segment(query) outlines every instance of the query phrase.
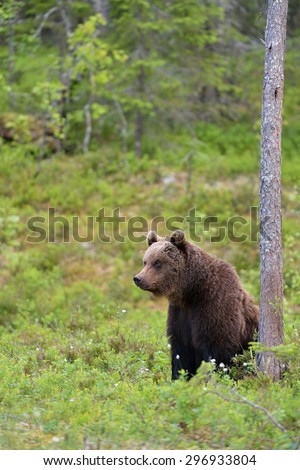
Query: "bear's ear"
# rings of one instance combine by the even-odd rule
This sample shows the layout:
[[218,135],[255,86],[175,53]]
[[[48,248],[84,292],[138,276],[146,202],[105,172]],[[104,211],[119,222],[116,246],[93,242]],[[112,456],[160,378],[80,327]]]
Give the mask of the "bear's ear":
[[149,246],[158,241],[158,237],[155,231],[150,231],[147,236],[147,238],[148,246]]
[[185,235],[183,231],[181,230],[175,230],[170,237],[170,242],[179,248],[184,244],[185,239]]

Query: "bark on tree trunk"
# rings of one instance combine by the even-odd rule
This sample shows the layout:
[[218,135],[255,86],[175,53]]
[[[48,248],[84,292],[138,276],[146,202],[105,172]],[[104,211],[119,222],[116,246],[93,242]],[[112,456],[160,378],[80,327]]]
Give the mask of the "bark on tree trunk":
[[143,124],[143,116],[140,110],[138,110],[136,114],[135,133],[135,154],[139,159],[142,155],[142,144]]
[[70,1],[68,0],[64,2],[63,0],[59,0],[58,2],[60,13],[61,18],[64,25],[64,33],[61,38],[60,45],[60,80],[64,87],[61,93],[60,110],[60,114],[62,118],[62,124],[60,132],[63,137],[60,141],[60,145],[63,149],[65,146],[66,137],[65,132],[67,128],[66,123],[68,116],[68,112],[70,100],[71,82],[71,66],[65,72],[65,64],[69,62],[67,58],[71,58],[70,47],[68,41],[72,34],[71,8]]
[[88,152],[92,134],[92,125],[91,106],[91,101],[89,101],[84,107],[85,116],[86,122],[86,127],[84,139],[83,144],[83,153],[87,153]]
[[[144,122],[143,124],[144,118],[143,113],[139,108],[136,113],[135,132],[135,155],[140,158],[142,155],[142,141]],[[138,85],[137,90],[138,88],[139,97],[140,97],[144,98],[145,94],[145,81],[144,68],[142,67],[141,66],[140,71],[138,77]]]
[[91,0],[91,2],[93,9],[95,13],[99,13],[104,17],[108,24],[109,20],[109,4],[108,0]]
[[[281,145],[282,107],[284,80],[284,58],[286,31],[288,0],[269,0],[265,38],[265,65],[263,86],[261,135],[260,203],[260,259],[261,265],[259,342],[269,347],[284,343],[282,307],[283,299],[282,229],[281,214]],[[277,380],[281,377],[284,364],[270,352],[263,352],[258,354],[257,359],[258,369],[271,376],[273,380]]]

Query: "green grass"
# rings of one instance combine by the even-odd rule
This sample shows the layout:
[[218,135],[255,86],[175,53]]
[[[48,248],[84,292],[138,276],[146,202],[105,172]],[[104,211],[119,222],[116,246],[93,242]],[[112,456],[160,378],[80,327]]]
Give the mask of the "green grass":
[[[298,192],[293,186],[298,169],[289,172],[297,158],[293,152],[283,167],[286,177],[283,189],[286,311],[285,322],[287,348],[284,352],[290,366],[282,381],[274,384],[261,375],[255,376],[255,361],[250,353],[237,359],[229,373],[213,373],[208,366],[202,367],[197,377],[187,383],[182,379],[173,384],[170,379],[170,353],[165,331],[167,301],[154,298],[133,286],[132,277],[140,268],[145,243],[135,243],[131,241],[104,243],[96,239],[88,244],[62,243],[62,227],[59,223],[56,243],[29,244],[25,239],[29,233],[25,223],[33,215],[48,217],[48,207],[55,207],[57,213],[71,220],[71,215],[78,215],[84,231],[86,215],[95,215],[103,206],[108,216],[116,206],[126,218],[141,214],[148,222],[155,216],[185,215],[194,206],[201,215],[217,215],[222,224],[233,215],[249,216],[249,206],[257,204],[257,159],[253,158],[256,141],[244,128],[244,146],[237,141],[242,127],[228,133],[228,148],[222,131],[208,127],[202,130],[202,139],[205,144],[190,166],[181,157],[188,148],[184,135],[175,155],[170,146],[138,162],[131,154],[123,155],[114,146],[83,156],[58,155],[42,162],[41,172],[26,148],[2,146],[0,166],[1,207],[0,212],[0,286],[0,383],[1,449],[79,449],[83,448],[182,449],[292,449],[297,446],[299,431],[299,311],[299,231]],[[231,243],[226,239],[213,245],[203,233],[203,248],[234,264],[246,288],[258,299],[259,293],[259,255],[257,242]],[[287,432],[282,431],[261,411],[250,405],[232,402],[232,389],[250,401],[266,408]],[[161,224],[158,229],[161,235],[167,231]],[[218,176],[218,164],[222,169],[222,177]],[[126,236],[126,223],[121,232]],[[112,229],[107,227],[107,234],[112,235]]]
[[[273,384],[263,377],[254,378],[245,371],[243,380],[236,383],[225,374],[207,383],[208,374],[203,373],[188,383],[181,381],[171,384],[169,366],[169,351],[164,333],[164,316],[161,312],[153,310],[125,309],[120,306],[99,305],[92,314],[87,306],[77,307],[62,323],[56,318],[34,319],[24,311],[18,318],[18,322],[10,333],[2,331],[1,340],[1,379],[0,383],[2,432],[0,441],[2,449],[76,449],[84,447],[87,440],[90,448],[104,448],[203,449],[207,448],[248,449],[290,449],[296,446],[299,419],[299,386],[295,389],[292,369],[281,384]],[[232,387],[249,400],[265,407],[288,431],[282,432],[261,412],[250,406],[226,401],[226,397],[233,398],[224,385]],[[215,395],[215,391],[221,393],[225,398]]]

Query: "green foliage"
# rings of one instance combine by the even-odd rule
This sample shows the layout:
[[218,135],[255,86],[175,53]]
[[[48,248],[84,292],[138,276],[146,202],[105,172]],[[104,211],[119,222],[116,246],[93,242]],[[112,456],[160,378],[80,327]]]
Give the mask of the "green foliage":
[[[241,188],[229,171],[216,187],[209,175],[210,169],[218,160],[217,154],[226,143],[222,134],[215,130],[213,139],[207,138],[214,132],[212,128],[202,135],[211,166],[204,166],[205,160],[196,160],[196,173],[192,175],[193,196],[187,198],[184,181],[187,176],[181,162],[177,163],[176,177],[171,183],[163,181],[176,167],[168,165],[168,156],[158,151],[156,159],[138,160],[132,155],[125,159],[123,153],[109,147],[98,152],[71,158],[63,155],[43,163],[37,176],[35,158],[25,156],[17,144],[14,149],[4,148],[0,162],[0,182],[2,190],[1,241],[0,340],[0,411],[3,421],[0,443],[1,449],[78,449],[86,447],[112,449],[116,448],[201,449],[209,448],[244,449],[295,449],[299,429],[299,323],[292,270],[297,266],[297,238],[293,237],[295,222],[285,228],[285,253],[290,261],[286,266],[286,345],[276,352],[289,363],[284,379],[277,384],[257,373],[252,351],[236,357],[228,371],[203,363],[197,377],[186,383],[184,379],[172,384],[170,378],[170,354],[165,333],[166,302],[152,297],[134,287],[132,277],[140,268],[145,244],[112,242],[108,244],[95,240],[89,243],[63,243],[60,237],[56,243],[27,244],[26,221],[30,215],[47,215],[45,207],[54,206],[68,219],[75,213],[81,213],[80,221],[84,224],[86,215],[96,215],[100,207],[105,207],[107,215],[117,204],[128,218],[139,213],[150,221],[153,216],[183,214],[195,203],[206,214],[231,214],[234,206],[246,214],[249,202],[245,194],[251,194],[252,176],[245,173]],[[221,244],[212,244],[204,238],[202,245],[209,251],[230,261],[237,267],[243,283],[251,293],[258,297],[258,251],[256,243],[233,244],[226,240]],[[287,431],[283,432],[261,411],[248,404],[232,402],[234,391],[249,401],[265,408]],[[237,162],[243,152],[243,147],[236,136],[237,152],[233,154]],[[251,132],[243,129],[246,150],[250,141]],[[291,194],[289,188],[284,188],[285,197]],[[203,180],[198,186],[200,169]],[[229,146],[234,135],[228,134]],[[241,135],[242,126],[235,134]]]
[[[29,1],[24,5],[20,2],[5,2],[2,7],[2,29],[3,45],[0,49],[1,67],[0,101],[4,112],[12,111],[25,115],[35,114],[43,119],[44,97],[41,92],[44,86],[49,106],[46,114],[58,135],[61,146],[70,151],[81,146],[86,127],[85,105],[89,102],[92,120],[91,149],[107,140],[121,142],[125,151],[137,149],[137,142],[142,147],[141,152],[145,155],[154,153],[153,136],[160,135],[161,143],[167,145],[170,131],[195,136],[199,124],[218,123],[228,129],[231,123],[243,122],[257,129],[257,123],[260,112],[262,69],[256,65],[263,62],[263,47],[257,43],[257,37],[263,36],[264,21],[253,0],[237,5],[230,2],[222,8],[208,2],[191,1],[187,4],[177,1],[127,1],[109,0],[109,16],[104,7],[101,15],[89,2]],[[299,113],[299,101],[296,93],[299,68],[298,45],[294,12],[289,30],[286,59],[286,78],[284,112],[284,125],[290,138],[283,140],[297,146],[298,127],[291,117]],[[253,152],[258,153],[257,145],[251,145],[247,162],[241,160],[236,172],[254,165]],[[292,164],[286,171],[292,176]],[[59,95],[53,96],[54,88]],[[40,90],[36,95],[32,90]],[[289,159],[289,147],[286,154]],[[291,11],[295,10],[292,2]]]
[[[109,0],[109,15],[95,11],[93,2],[76,1],[32,0],[21,2],[2,2],[0,8],[0,155],[0,381],[1,449],[131,449],[295,449],[299,440],[299,348],[299,145],[298,100],[299,48],[296,1],[290,1],[292,11],[287,48],[283,144],[283,211],[285,302],[285,345],[271,350],[288,364],[283,380],[275,384],[256,370],[255,354],[262,346],[254,342],[252,349],[233,359],[229,368],[202,364],[196,377],[186,383],[184,375],[175,384],[170,381],[170,353],[165,333],[166,301],[136,289],[131,279],[140,269],[145,243],[129,241],[126,222],[120,227],[125,243],[113,239],[107,244],[95,236],[88,242],[63,241],[64,230],[74,228],[73,215],[78,216],[81,237],[87,233],[87,216],[97,216],[101,207],[109,217],[117,206],[126,219],[139,215],[149,223],[155,217],[187,216],[190,209],[196,208],[195,216],[218,216],[218,225],[225,228],[229,218],[238,214],[248,221],[238,230],[250,231],[249,208],[258,204],[259,140],[263,47],[257,43],[263,29],[254,1],[224,2],[224,9],[209,2]],[[211,244],[210,237],[217,234],[216,226],[208,233],[200,230],[202,248],[234,264],[247,290],[259,300],[259,243],[249,238],[242,244],[227,239]],[[56,223],[56,242],[29,243],[28,219],[36,215],[43,218],[42,227],[47,228],[50,206],[64,220]],[[91,118],[91,152],[76,155],[87,129],[87,110]],[[133,149],[140,138],[144,158],[137,159]],[[107,224],[106,235],[113,236],[114,226]],[[159,223],[158,232],[163,235],[167,228]],[[182,228],[189,229],[185,219]],[[268,411],[279,426],[264,411]]]
[[[64,135],[63,131],[64,127],[64,119],[59,111],[57,104],[61,98],[62,93],[64,92],[61,82],[51,82],[47,81],[37,83],[35,87],[32,90],[32,94],[33,98],[38,105],[38,114],[43,117],[44,125],[45,126],[51,127],[52,135],[59,139],[63,139]],[[46,129],[43,131],[46,132]]]
[[[82,79],[86,78],[88,85],[89,95],[86,99],[91,107],[91,114],[93,119],[97,121],[108,112],[108,106],[100,101],[104,94],[111,96],[106,89],[112,78],[114,68],[118,62],[123,62],[126,58],[124,54],[121,50],[112,50],[108,45],[106,40],[101,35],[101,30],[106,24],[106,20],[99,14],[90,17],[83,23],[78,26],[70,38],[69,42],[72,53],[72,69],[71,77],[75,80],[79,77]],[[83,111],[75,110],[70,115],[70,122],[82,123],[85,119]]]
[[[216,59],[217,55],[208,47],[218,41],[214,26],[221,20],[222,10],[216,6],[203,6],[194,1],[188,3],[160,1],[155,3],[147,1],[136,2],[131,0],[122,1],[112,0],[110,4],[110,18],[111,26],[108,38],[112,44],[116,44],[126,52],[127,59],[117,70],[112,85],[115,91],[118,102],[130,123],[135,137],[135,144],[147,135],[145,122],[151,121],[151,125],[157,130],[156,122],[159,118],[160,126],[169,121],[182,122],[180,114],[193,93],[201,92],[202,87],[209,83],[214,86],[218,77],[220,83],[222,74],[224,70]],[[201,67],[195,67],[201,56]],[[198,108],[194,105],[192,113],[197,112]],[[214,74],[209,73],[214,63]]]
[[24,1],[9,0],[4,1],[6,2],[1,2],[0,5],[0,32],[2,32],[5,22],[9,22],[15,18],[17,14],[24,5]]
[[3,208],[1,208],[0,213],[0,230],[1,234],[0,237],[0,253],[4,248],[6,246],[18,246],[19,244],[17,240],[17,236],[19,228],[20,223],[20,219],[18,215],[7,214],[7,211]]
[[99,36],[99,28],[106,24],[105,19],[99,14],[88,18],[84,23],[80,24],[70,38],[70,45],[74,52],[73,53],[74,64],[72,68],[73,77],[76,78],[78,74],[83,75],[88,74],[90,82],[90,92],[94,95],[99,87],[103,88],[111,79],[111,70],[114,60],[123,61],[125,58],[121,51],[110,51],[107,44]]
[[[133,322],[131,314],[112,306],[109,311],[103,307],[99,309],[97,324],[87,312],[77,311],[63,324],[44,326],[39,322],[23,324],[21,330],[2,335],[0,347],[2,415],[4,422],[1,437],[1,448],[46,449],[80,449],[89,441],[89,448],[100,446],[105,449],[126,448],[152,448],[205,449],[209,448],[246,449],[290,449],[294,448],[297,438],[297,397],[292,388],[265,383],[264,377],[244,380],[237,387],[228,376],[218,377],[207,364],[202,366],[197,377],[187,384],[183,379],[171,384],[168,376],[169,368],[169,352],[165,341],[151,316],[145,321],[142,311],[136,311]],[[288,430],[285,434],[273,424],[264,413],[244,404],[230,402],[231,390],[237,391],[249,401],[262,405]],[[268,386],[268,394],[262,394],[262,388]]]

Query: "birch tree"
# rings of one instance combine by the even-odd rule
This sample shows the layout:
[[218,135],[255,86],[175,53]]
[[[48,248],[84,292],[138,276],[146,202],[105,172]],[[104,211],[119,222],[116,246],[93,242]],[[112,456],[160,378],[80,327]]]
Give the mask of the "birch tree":
[[[276,346],[284,342],[283,323],[283,276],[282,243],[281,198],[281,146],[282,108],[284,81],[284,61],[288,0],[268,0],[267,21],[265,35],[265,63],[263,85],[262,108],[261,139],[260,201],[260,219],[261,223],[260,238],[260,262],[261,260],[259,342],[268,347]],[[259,352],[257,359],[258,368],[276,380],[281,377],[284,364],[269,351]]]

